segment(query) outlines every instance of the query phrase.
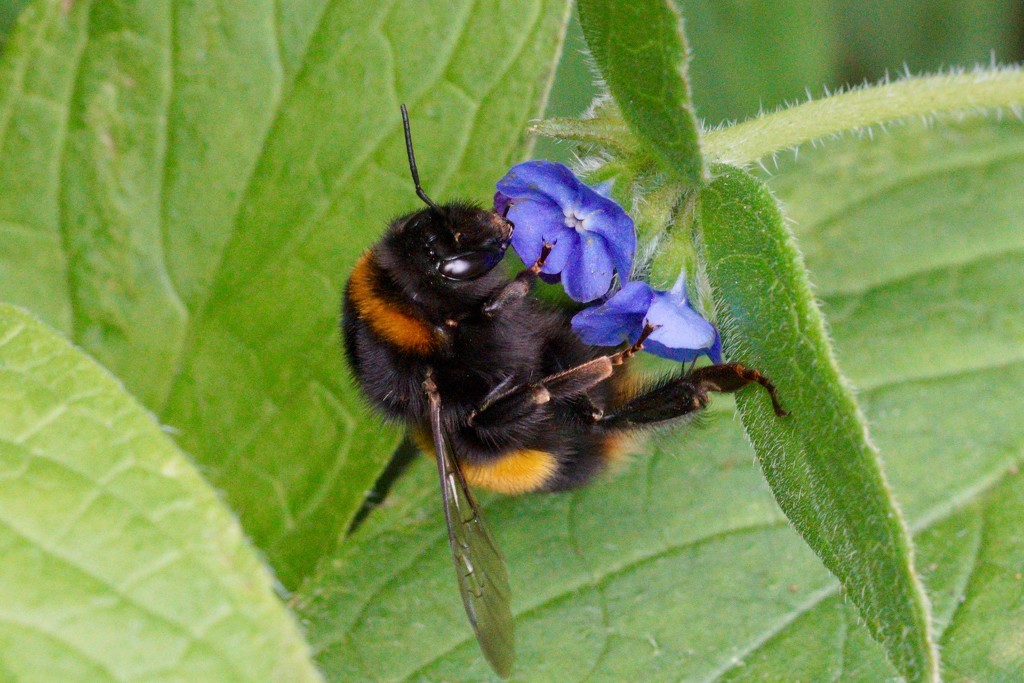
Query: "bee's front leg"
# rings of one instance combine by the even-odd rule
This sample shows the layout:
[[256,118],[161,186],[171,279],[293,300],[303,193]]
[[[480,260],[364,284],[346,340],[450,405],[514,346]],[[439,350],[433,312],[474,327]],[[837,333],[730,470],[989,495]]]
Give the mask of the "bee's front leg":
[[482,311],[485,316],[492,317],[509,304],[522,299],[529,295],[543,266],[553,247],[552,244],[545,243],[538,259],[532,266],[522,271],[484,304]]
[[454,352],[454,346],[455,336],[459,326],[459,321],[454,318],[447,318],[443,323],[433,327],[433,334],[437,342],[436,352],[445,357],[451,357]]

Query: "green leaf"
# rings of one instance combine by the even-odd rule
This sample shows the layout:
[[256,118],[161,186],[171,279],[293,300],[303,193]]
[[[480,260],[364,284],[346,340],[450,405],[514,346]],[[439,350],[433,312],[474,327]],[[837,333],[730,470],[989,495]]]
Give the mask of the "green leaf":
[[[1002,129],[986,126],[921,135],[917,126],[872,146],[849,142],[810,154],[808,165],[792,165],[775,181],[796,218],[811,268],[827,297],[825,304],[838,339],[849,339],[843,361],[870,391],[861,394],[892,479],[911,519],[953,515],[919,536],[918,564],[931,591],[946,670],[986,681],[1010,675],[1020,667],[1019,657],[1008,655],[1005,634],[1020,628],[1022,615],[1014,609],[974,607],[973,600],[989,590],[971,575],[991,575],[1001,591],[1015,583],[1014,573],[996,567],[1014,567],[1013,549],[1018,533],[1011,525],[986,523],[982,542],[983,519],[1011,515],[1021,490],[1005,472],[1014,471],[1021,452],[1020,403],[1015,396],[1023,330],[1018,292],[1021,285],[1021,200],[1017,190],[1024,141],[1018,128]],[[877,414],[889,412],[899,417],[891,430],[879,429]],[[751,668],[753,677],[778,669],[786,655],[775,651],[775,668]],[[953,630],[947,627],[956,611]]]
[[28,4],[29,0],[4,0],[0,5],[0,51],[2,51],[7,38],[12,30],[22,9]]
[[[1019,516],[1024,486],[1016,473],[1024,452],[1024,408],[1017,394],[1024,375],[1024,303],[1019,296],[1024,280],[1024,200],[1018,188],[1024,167],[1024,129],[1018,124],[975,124],[926,132],[918,124],[900,127],[870,143],[850,139],[801,154],[799,164],[789,160],[772,183],[793,219],[845,369],[862,389],[859,395],[891,483],[916,534],[917,564],[933,604],[935,630],[948,677],[992,680],[1017,678],[1024,663],[1012,634],[1024,629],[1024,612],[1012,602],[1020,592],[1019,567],[1024,566]],[[786,650],[772,642],[763,649],[763,666],[746,663],[753,681],[788,670]],[[817,646],[821,634],[782,632],[794,648]],[[871,645],[850,640],[845,649],[847,662],[870,658]],[[835,611],[828,619],[832,629],[845,629],[855,621]],[[893,675],[877,662],[869,681]]]
[[274,593],[272,578],[244,537],[237,521],[146,411],[102,368],[28,313],[0,303],[0,605],[0,672],[5,680],[166,680],[213,681],[320,680],[295,622]]
[[[934,627],[949,675],[984,680],[1015,679],[1024,663],[1015,642],[1024,626],[1021,601],[1024,537],[1019,523],[1024,479],[1016,473],[1024,458],[1024,407],[1018,393],[1024,378],[1024,212],[1024,127],[986,123],[963,128],[900,127],[874,141],[849,139],[803,153],[771,181],[793,217],[844,368],[861,389],[858,395],[885,463],[886,475],[915,534],[917,564],[933,607]],[[898,676],[834,579],[784,519],[723,396],[716,399],[700,425],[666,431],[612,476],[573,494],[486,499],[484,512],[509,560],[517,627],[517,680],[756,680],[888,680]],[[486,680],[490,675],[463,615],[451,569],[432,462],[419,462],[356,536],[301,594],[297,605],[322,668],[337,680]]]
[[399,111],[402,101],[409,105],[423,181],[437,200],[459,196],[488,200],[495,180],[529,148],[522,129],[541,109],[569,10],[567,0],[533,0],[439,3],[366,3],[353,0],[130,2],[35,2],[9,44],[0,68],[0,296],[29,308],[91,353],[167,424],[226,497],[286,585],[295,586],[346,528],[400,437],[367,414],[343,367],[337,323],[342,286],[351,264],[395,215],[419,206],[408,177]]
[[650,153],[680,182],[689,187],[699,187],[706,179],[700,150],[699,127],[693,110],[687,78],[687,46],[681,17],[670,0],[637,0],[625,3],[612,0],[579,0],[579,15],[586,41],[611,93],[632,130],[647,146]]
[[908,533],[881,472],[877,451],[871,444],[866,423],[835,362],[820,313],[813,299],[802,260],[775,200],[765,186],[741,170],[718,165],[716,178],[700,194],[698,213],[700,241],[717,322],[723,333],[724,358],[758,369],[774,382],[789,416],[782,420],[775,417],[765,392],[745,391],[736,398],[739,414],[767,480],[786,515],[824,563],[838,577],[876,639],[883,645],[898,670],[910,680],[934,680],[939,665],[929,632],[929,607],[914,571]]

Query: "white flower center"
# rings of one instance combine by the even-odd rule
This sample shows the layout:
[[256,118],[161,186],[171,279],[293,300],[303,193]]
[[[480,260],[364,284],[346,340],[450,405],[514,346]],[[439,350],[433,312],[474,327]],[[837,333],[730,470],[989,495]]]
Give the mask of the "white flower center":
[[574,209],[564,209],[564,223],[567,227],[574,228],[578,232],[586,230],[585,222],[585,218],[578,215]]

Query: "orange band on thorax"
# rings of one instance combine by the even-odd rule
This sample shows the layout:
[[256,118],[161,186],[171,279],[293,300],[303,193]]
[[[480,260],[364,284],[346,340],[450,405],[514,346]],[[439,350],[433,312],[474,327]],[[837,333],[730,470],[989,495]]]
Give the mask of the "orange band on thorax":
[[372,252],[368,251],[357,262],[351,274],[349,282],[349,294],[359,317],[367,323],[371,330],[385,341],[405,351],[426,355],[436,348],[436,338],[430,325],[425,321],[403,310],[400,302],[390,301],[382,296],[378,288],[377,280],[380,276],[379,268],[374,261]]

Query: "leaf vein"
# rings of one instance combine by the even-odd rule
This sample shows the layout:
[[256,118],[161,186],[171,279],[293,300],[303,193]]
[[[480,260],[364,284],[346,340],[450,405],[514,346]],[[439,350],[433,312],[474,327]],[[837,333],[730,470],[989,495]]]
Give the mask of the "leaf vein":
[[95,655],[88,652],[74,643],[40,624],[36,624],[23,619],[19,619],[17,615],[0,612],[0,621],[14,626],[18,628],[32,631],[53,641],[62,647],[72,651],[78,655],[84,660],[94,665],[112,680],[119,681],[125,681],[129,680],[117,675],[103,662]]
[[[971,567],[958,591],[954,604],[954,610],[950,615],[944,629],[936,634],[936,640],[941,643],[942,637],[947,633],[955,631],[959,619],[963,613],[964,606],[968,604],[975,576],[982,565],[980,559],[989,534],[988,526],[986,522],[987,505],[980,505],[978,512],[981,522],[978,542],[974,546],[971,555]],[[986,492],[993,490],[1005,481],[1009,474],[1004,474],[1004,476],[993,482]]]
[[[513,614],[516,621],[558,604],[584,589],[601,591],[607,587],[608,583],[624,574],[659,560],[669,558],[692,549],[734,536],[770,530],[788,526],[788,522],[784,520],[762,524],[755,524],[723,530],[676,545],[669,545],[656,552],[643,554],[620,565],[597,573],[589,579],[573,581],[537,602]],[[471,640],[471,636],[463,636],[456,639],[443,648],[440,652],[405,676],[404,680],[410,680]]]
[[[178,3],[171,1],[168,8],[168,38],[165,46],[167,75],[161,130],[159,134],[160,181],[158,190],[159,194],[159,256],[160,262],[159,269],[163,274],[174,303],[183,317],[181,323],[186,329],[189,325],[190,312],[179,291],[168,264],[169,243],[168,194],[167,190],[170,167],[168,156],[170,147],[171,123],[170,115],[177,86],[178,71],[175,67],[176,47],[176,31],[178,23]],[[160,403],[166,402],[168,393],[165,388],[165,394]],[[184,349],[178,348],[179,355]]]
[[166,624],[175,631],[181,634],[189,640],[195,637],[189,629],[190,624],[180,623],[156,612],[128,595],[110,580],[77,560],[63,553],[44,539],[34,537],[28,532],[18,527],[14,521],[0,515],[0,524],[11,533],[21,539],[28,545],[70,569],[88,577],[126,603],[133,606],[156,620]]
[[78,94],[82,88],[82,60],[88,44],[89,27],[94,6],[92,0],[87,0],[88,5],[84,12],[88,15],[85,30],[86,39],[80,42],[75,58],[72,85],[68,92],[68,101],[64,109],[65,115],[55,136],[60,138],[60,156],[57,171],[57,181],[55,190],[58,204],[57,229],[62,251],[65,255],[64,273],[67,281],[67,290],[70,327],[66,332],[68,338],[74,345],[79,342],[78,336],[79,320],[81,313],[75,293],[75,257],[70,248],[72,242],[66,217],[70,207],[66,207],[65,190],[65,170],[68,164],[71,117],[72,108]]
[[838,583],[833,577],[832,584],[808,595],[806,600],[797,606],[790,612],[783,615],[776,623],[757,636],[746,643],[743,648],[729,656],[729,661],[709,674],[703,679],[709,682],[719,680],[723,675],[736,668],[744,659],[780,634],[800,617],[806,614],[819,605],[826,599],[836,594],[839,587]]
[[1008,151],[1000,145],[990,155],[980,158],[975,156],[966,161],[962,158],[942,159],[930,165],[916,169],[912,172],[897,173],[886,176],[885,180],[863,194],[852,195],[845,201],[837,202],[831,211],[816,217],[806,224],[808,230],[831,226],[845,219],[860,207],[879,204],[879,198],[893,192],[906,184],[923,182],[949,174],[954,171],[975,170],[1015,161],[1024,160],[1024,149],[1015,149]]
[[[16,63],[17,67],[12,75],[12,86],[3,93],[4,103],[3,111],[0,115],[0,141],[6,138],[10,121],[13,115],[16,100],[25,98],[30,94],[25,91],[25,78],[34,54],[38,53],[47,36],[45,29],[51,16],[45,20],[37,22],[38,30],[30,47],[25,49],[21,60]],[[54,4],[40,4],[35,7],[52,12],[56,9]],[[6,55],[10,53],[10,43],[4,45]]]
[[1024,246],[1006,246],[1001,248],[981,251],[976,252],[964,258],[954,259],[948,259],[923,268],[902,270],[898,272],[894,272],[862,288],[847,287],[815,292],[817,296],[826,301],[830,299],[861,296],[877,291],[883,291],[891,285],[910,281],[916,278],[946,271],[952,268],[958,269],[973,265],[986,260],[990,260],[1024,253]]

